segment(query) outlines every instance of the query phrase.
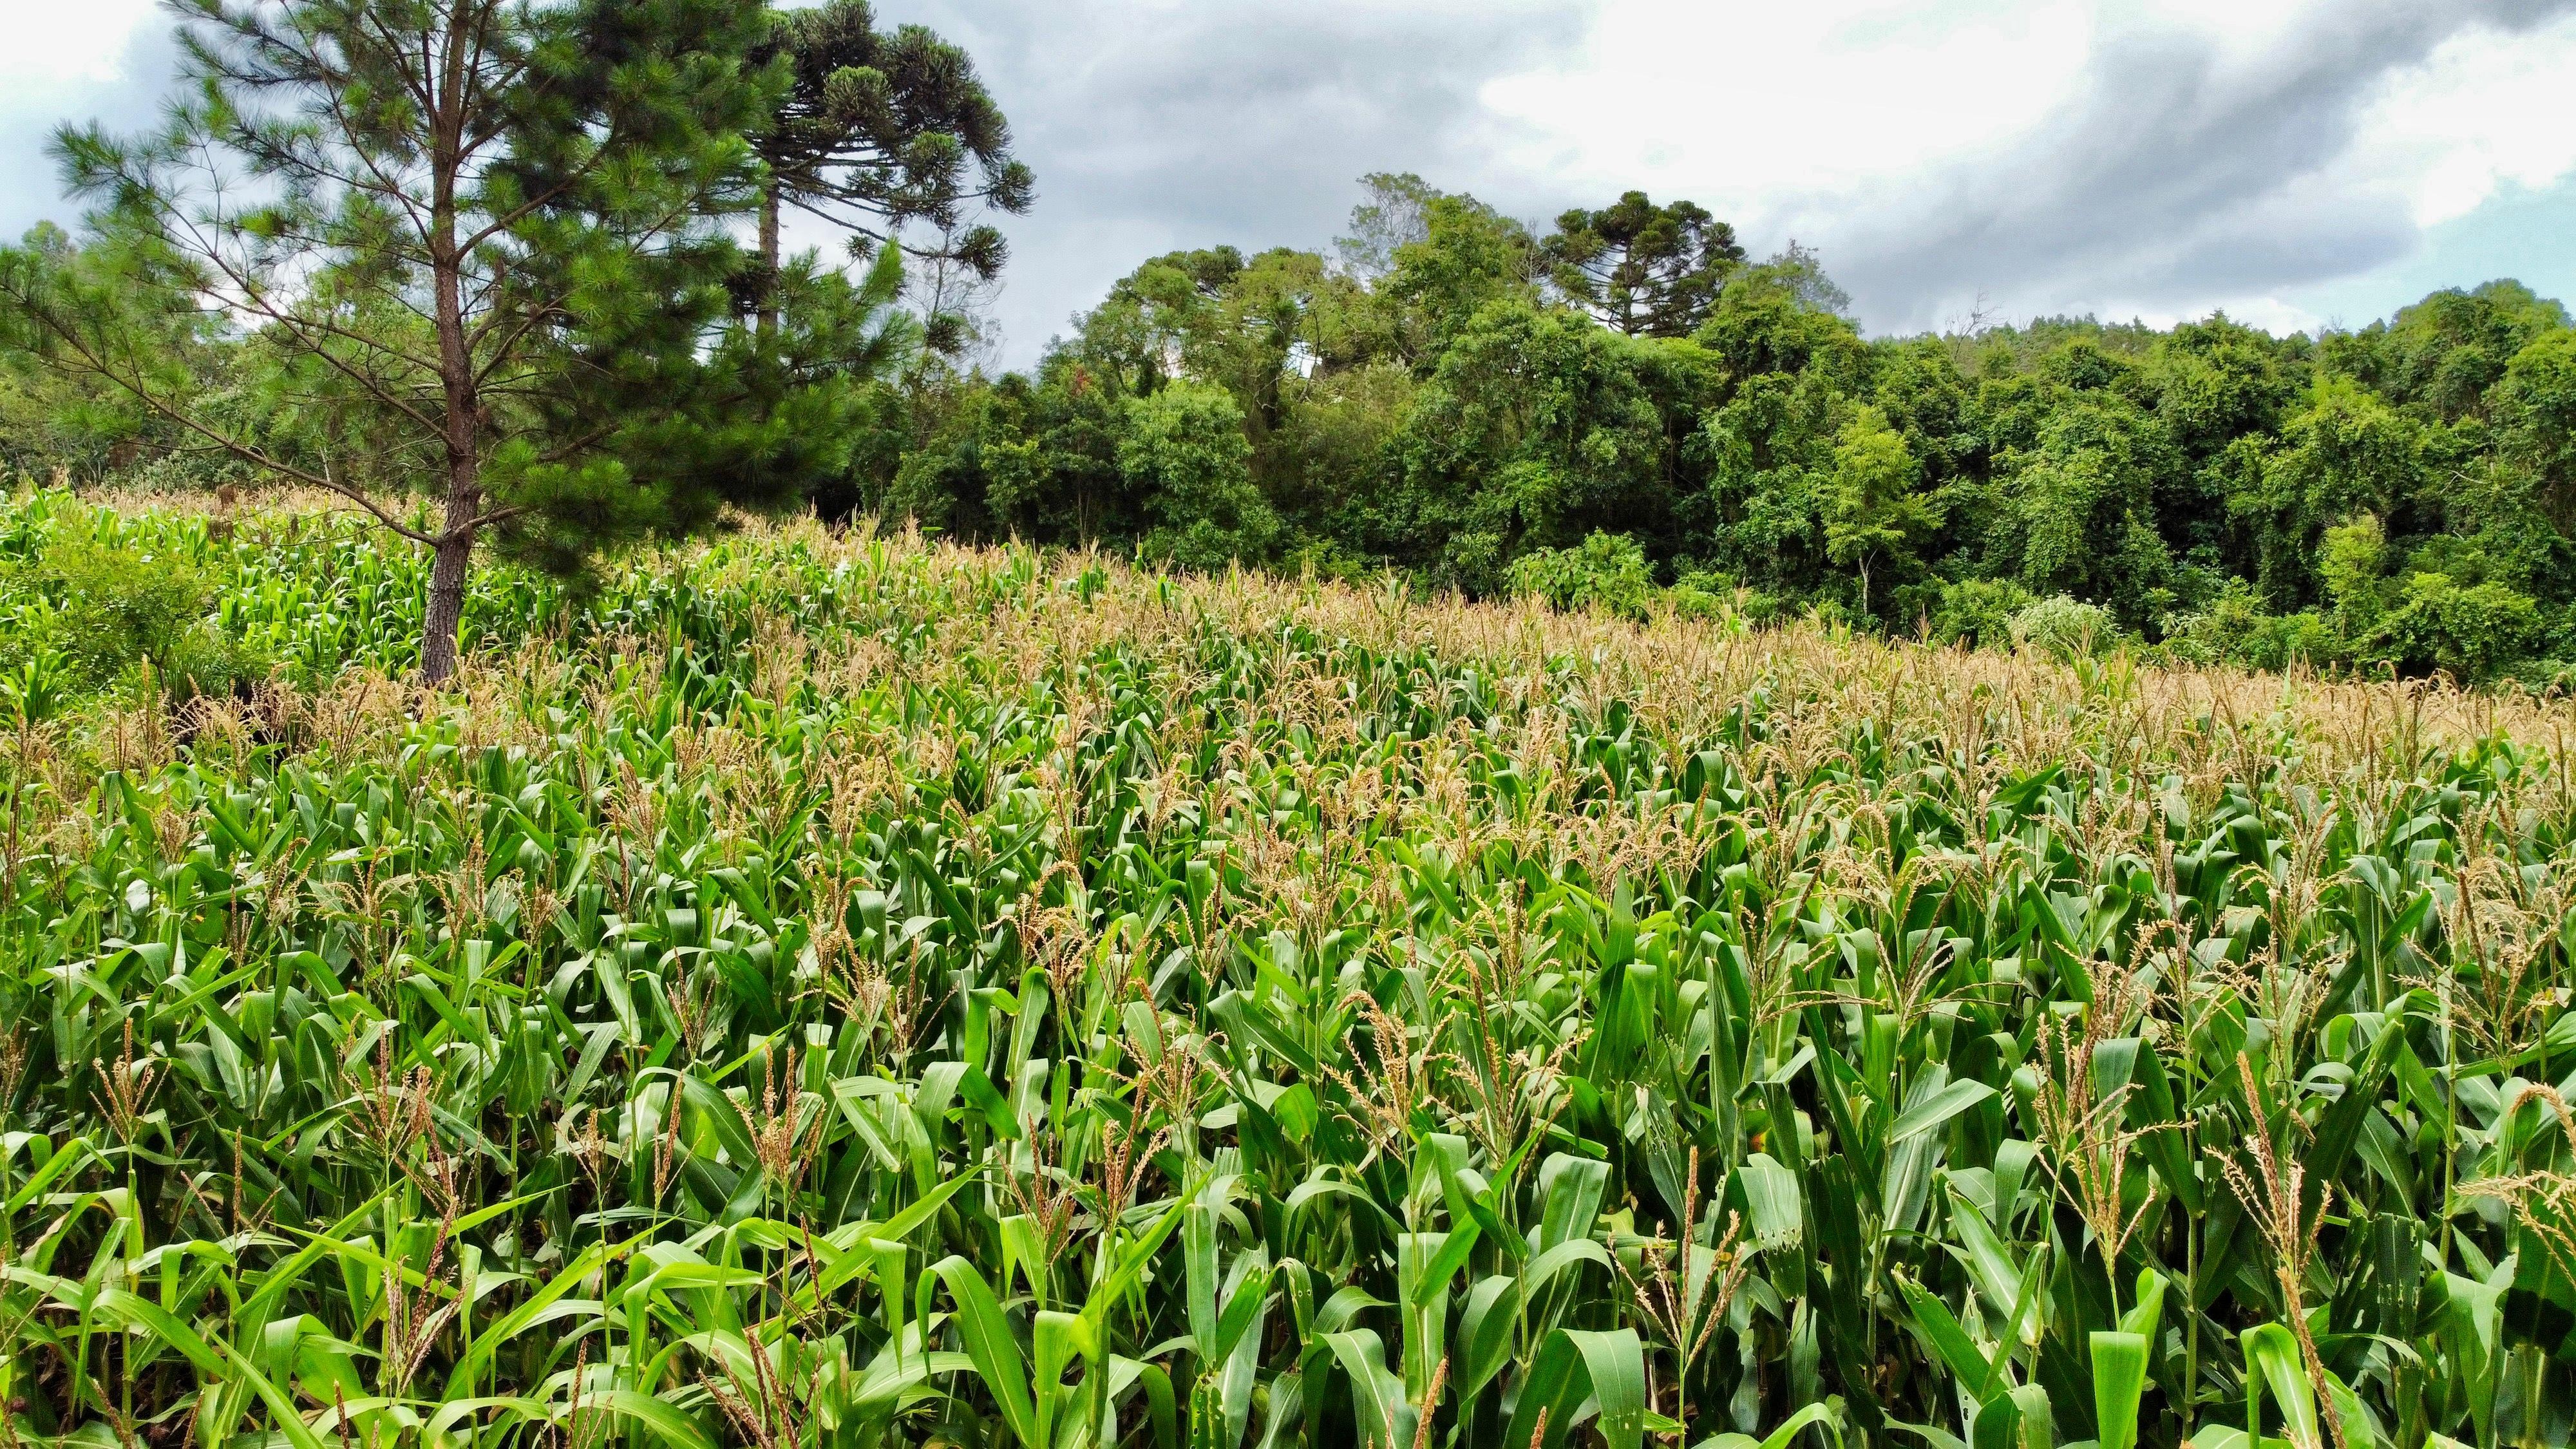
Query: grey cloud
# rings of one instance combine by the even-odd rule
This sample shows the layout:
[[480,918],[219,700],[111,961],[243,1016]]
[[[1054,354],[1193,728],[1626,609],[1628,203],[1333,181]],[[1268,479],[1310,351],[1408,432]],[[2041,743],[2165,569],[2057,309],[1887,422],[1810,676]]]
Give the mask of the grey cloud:
[[[1011,116],[1021,154],[1037,171],[1040,201],[1030,216],[1001,219],[1014,253],[996,307],[1012,365],[1031,363],[1050,336],[1146,256],[1186,245],[1322,245],[1343,222],[1362,171],[1412,168],[1456,186],[1472,179],[1497,125],[1477,104],[1482,82],[1580,40],[1590,0],[1316,0],[1290,7],[1234,0],[878,0],[883,22],[924,22],[967,47]],[[149,123],[172,70],[174,50],[158,18],[139,32],[119,83],[52,89],[36,104],[0,107],[0,227],[10,237],[40,218],[71,219],[42,144],[58,120],[98,118],[119,129]],[[790,225],[790,243],[832,247],[835,237]]]
[[1003,219],[1014,252],[998,307],[1010,363],[1027,364],[1068,319],[1147,256],[1175,248],[1218,244],[1319,246],[1336,233],[1357,195],[1354,179],[1365,171],[1412,169],[1453,186],[1471,183],[1498,125],[1477,103],[1482,83],[1579,41],[1590,5],[1581,0],[1271,6],[1216,0],[1144,6],[1105,0],[934,0],[926,6],[882,0],[886,19],[920,20],[968,47],[1011,118],[1021,152],[1038,174],[1039,203],[1028,217]]
[[[2333,175],[2376,83],[2474,26],[2522,32],[2576,8],[2574,0],[2341,0],[2318,6],[2257,56],[2230,56],[2204,36],[2131,24],[2094,55],[2067,111],[2021,142],[1847,194],[1790,195],[1739,218],[1750,241],[1815,243],[1874,331],[1914,331],[1961,313],[1980,291],[2014,314],[2138,305],[2191,311],[2213,300],[2352,275],[2404,255],[2418,239],[2403,196],[2354,188]],[[1037,212],[1008,225],[1016,253],[999,309],[1010,363],[1027,363],[1066,319],[1147,254],[1187,244],[1320,245],[1338,226],[1360,171],[1409,168],[1532,217],[1606,200],[1613,187],[1578,174],[1498,175],[1503,123],[1478,105],[1478,87],[1578,45],[1592,6],[1580,0],[1530,0],[1517,10],[1443,5],[1252,7],[1208,1],[1147,8],[1105,0],[1060,4],[934,0],[922,17],[970,46],[1006,103],[1041,182]],[[1726,177],[1679,190],[1726,211]],[[1835,104],[1826,70],[1817,103]]]
[[116,131],[149,126],[159,116],[179,55],[166,21],[156,13],[137,29],[121,59],[118,79],[47,87],[0,98],[0,239],[14,240],[36,222],[49,220],[70,228],[77,219],[76,207],[61,194],[57,168],[48,148],[55,129],[63,123],[82,124],[95,120]]
[[2022,143],[1924,177],[1893,207],[1882,197],[1820,196],[1784,207],[1772,224],[1818,242],[1873,328],[1899,331],[1937,325],[1982,290],[2009,312],[2084,310],[2103,303],[2194,309],[2209,299],[2301,285],[2355,273],[2402,256],[2418,238],[2403,197],[2336,182],[2330,168],[2348,152],[2373,85],[2461,32],[2484,25],[2519,33],[2576,8],[2576,0],[2485,0],[2435,5],[2406,0],[2346,0],[2319,8],[2255,59],[2230,59],[2204,38],[2171,33],[2127,35],[2096,53],[2074,109]]
[[[1007,364],[1022,365],[1143,257],[1183,245],[1323,245],[1339,228],[1363,171],[1410,169],[1529,217],[1606,200],[1617,187],[1572,170],[1506,175],[1497,158],[1533,151],[1478,99],[1486,80],[1530,69],[1581,45],[1595,0],[1312,0],[1296,7],[1221,0],[879,0],[886,20],[926,22],[969,48],[1003,102],[1040,184],[1036,210],[1003,222],[1015,252],[996,306]],[[2068,110],[2022,141],[1861,191],[1792,196],[1734,217],[1757,246],[1797,237],[1818,246],[1873,330],[1938,326],[1982,290],[2011,314],[2133,306],[2194,310],[2209,301],[2354,274],[2404,254],[2418,238],[2401,196],[2356,190],[2335,174],[2375,83],[2473,26],[2523,31],[2576,8],[2576,0],[2331,0],[2257,57],[2232,57],[2193,34],[2132,28],[2095,54]],[[169,71],[169,45],[156,26],[138,39],[123,82],[70,95],[55,116],[0,104],[0,231],[11,235],[40,216],[66,216],[38,144],[60,115],[143,123]],[[1676,189],[1728,213],[1726,177]],[[1713,120],[1763,144],[1749,120],[1726,120],[1723,88],[1711,95]],[[1816,104],[1835,105],[1830,69],[1821,69]]]

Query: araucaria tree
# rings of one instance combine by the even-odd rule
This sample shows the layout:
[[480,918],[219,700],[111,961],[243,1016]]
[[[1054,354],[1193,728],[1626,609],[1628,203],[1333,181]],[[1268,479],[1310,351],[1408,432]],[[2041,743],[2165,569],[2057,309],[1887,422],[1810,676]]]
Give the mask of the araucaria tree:
[[[483,537],[560,571],[613,543],[703,527],[729,506],[778,506],[844,465],[865,405],[860,384],[909,339],[891,306],[899,278],[890,255],[859,284],[801,262],[762,279],[783,326],[751,328],[737,299],[746,263],[731,229],[757,206],[765,171],[751,144],[787,90],[787,67],[755,59],[771,25],[761,0],[184,0],[185,89],[160,132],[134,140],[68,130],[57,141],[71,188],[92,205],[84,247],[0,252],[0,312],[55,366],[113,384],[198,438],[275,474],[340,494],[435,556],[418,661],[425,681],[452,674],[472,555]],[[247,342],[276,404],[258,428],[204,411],[166,339],[213,330]],[[405,500],[416,489],[432,494],[428,515]]]
[[[867,0],[831,0],[810,8],[778,11],[753,58],[783,62],[789,75],[787,92],[753,140],[767,168],[757,232],[764,278],[779,267],[781,210],[790,207],[852,232],[853,250],[862,255],[918,224],[924,234],[903,243],[914,256],[992,281],[1006,258],[1004,238],[992,225],[967,221],[976,204],[1007,213],[1025,212],[1034,197],[1032,173],[1011,154],[1008,123],[963,50],[917,24],[879,31]],[[950,339],[960,321],[934,311],[929,320],[934,343]],[[765,295],[759,310],[764,326],[774,325],[774,307]]]
[[1657,207],[1643,191],[1629,191],[1608,209],[1570,209],[1558,218],[1556,232],[1540,243],[1551,280],[1562,293],[1604,325],[1633,336],[1687,337],[1705,320],[1724,282],[1747,257],[1731,226],[1687,199]]

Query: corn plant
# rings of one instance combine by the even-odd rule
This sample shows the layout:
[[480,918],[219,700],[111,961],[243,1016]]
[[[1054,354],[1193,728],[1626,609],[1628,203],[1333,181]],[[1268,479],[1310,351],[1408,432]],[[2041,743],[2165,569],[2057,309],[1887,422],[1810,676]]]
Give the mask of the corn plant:
[[[1564,1446],[2332,1449],[2563,1445],[2576,1392],[2576,1179],[2564,703],[2422,684],[2211,674],[1408,598],[1400,591],[1154,575],[1099,560],[793,526],[622,560],[577,591],[495,569],[467,604],[471,667],[443,694],[404,685],[419,565],[316,513],[118,512],[29,497],[0,508],[0,670],[9,870],[0,901],[0,1402],[26,1442],[438,1446]],[[219,583],[213,624],[280,663],[249,697],[68,693],[37,650],[55,606],[33,564],[64,543],[172,550]]]

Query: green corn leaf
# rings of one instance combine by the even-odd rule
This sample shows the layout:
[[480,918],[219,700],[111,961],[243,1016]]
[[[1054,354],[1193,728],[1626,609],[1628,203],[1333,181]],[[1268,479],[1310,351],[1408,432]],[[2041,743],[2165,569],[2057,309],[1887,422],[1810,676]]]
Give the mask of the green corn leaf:
[[[1635,1449],[1642,1441],[1646,1408],[1643,1347],[1632,1330],[1609,1332],[1558,1331],[1551,1333],[1522,1377],[1505,1443],[1540,1445],[1540,1449],[1560,1449],[1573,1433],[1579,1412],[1589,1404],[1598,1414],[1596,1429],[1609,1449]],[[1540,1411],[1546,1414],[1544,1438],[1540,1439]]]
[[1964,1080],[1952,1082],[1896,1119],[1888,1132],[1885,1144],[1891,1148],[1946,1124],[1950,1119],[1994,1097],[1994,1089],[1983,1081]]
[[1380,1449],[1411,1449],[1419,1416],[1416,1407],[1405,1400],[1403,1379],[1386,1367],[1383,1345],[1373,1330],[1359,1329],[1323,1334],[1323,1338],[1349,1380],[1354,1414],[1365,1442]]
[[2137,1333],[2096,1331],[2089,1336],[2098,1443],[2102,1449],[2134,1449],[2139,1435],[2139,1412],[2148,1372],[2149,1339]]
[[1797,1177],[1766,1153],[1752,1154],[1739,1172],[1755,1249],[1769,1254],[1796,1248],[1803,1241],[1804,1221],[1803,1197]]
[[651,1441],[677,1449],[717,1449],[716,1441],[689,1417],[661,1399],[632,1388],[612,1387],[592,1397],[585,1395],[584,1404],[631,1422]]
[[1694,1449],[1788,1449],[1804,1431],[1813,1427],[1824,1431],[1823,1437],[1838,1449],[1843,1442],[1840,1419],[1828,1404],[1809,1404],[1792,1414],[1762,1439],[1740,1433],[1721,1433],[1702,1440]]
[[2140,1270],[2133,1306],[2120,1318],[2120,1332],[2142,1336],[2152,1346],[2159,1332],[2165,1288],[2163,1277],[2152,1268]]
[[1524,1299],[1520,1280],[1510,1275],[1493,1275],[1480,1280],[1470,1290],[1460,1323],[1458,1346],[1461,1355],[1457,1386],[1462,1401],[1473,1401],[1511,1360],[1514,1332]]
[[2275,1323],[2244,1330],[2240,1338],[2245,1363],[2248,1400],[2246,1433],[2249,1439],[2260,1435],[2262,1401],[2266,1390],[2279,1407],[2289,1440],[2296,1449],[2318,1449],[2322,1446],[2314,1387],[2309,1380],[2297,1340],[2288,1328]]
[[1035,1446],[1054,1446],[1063,1436],[1057,1432],[1074,1400],[1063,1381],[1065,1371],[1077,1358],[1093,1360],[1097,1371],[1098,1341],[1090,1323],[1078,1315],[1040,1310],[1033,1319],[1031,1356],[1034,1368],[1034,1390],[1032,1410],[1033,1435],[1027,1442]]
[[1981,1352],[1945,1304],[1911,1279],[1900,1275],[1895,1280],[1914,1316],[1916,1327],[1943,1363],[1973,1396],[1982,1403],[1988,1392],[1989,1359]]
[[1036,1418],[1025,1361],[998,1300],[972,1261],[953,1254],[926,1269],[925,1280],[933,1274],[947,1287],[958,1308],[957,1327],[976,1372],[995,1402],[1005,1422],[1024,1449],[1051,1449]]
[[2012,1394],[2002,1393],[1982,1402],[1972,1426],[1971,1443],[1974,1449],[2021,1449],[2021,1407]]
[[1571,1241],[1590,1237],[1608,1181],[1608,1164],[1560,1153],[1549,1156],[1541,1165],[1539,1182],[1544,1205],[1537,1246],[1541,1252]]
[[466,1395],[501,1349],[541,1323],[552,1308],[635,1246],[598,1243],[589,1247],[505,1316],[479,1330],[471,1347],[461,1354],[448,1377],[450,1395]]
[[1451,1281],[1466,1264],[1478,1238],[1478,1230],[1473,1220],[1440,1236],[1439,1247],[1427,1259],[1410,1296],[1410,1305],[1418,1309],[1434,1307],[1435,1302],[1444,1302]]

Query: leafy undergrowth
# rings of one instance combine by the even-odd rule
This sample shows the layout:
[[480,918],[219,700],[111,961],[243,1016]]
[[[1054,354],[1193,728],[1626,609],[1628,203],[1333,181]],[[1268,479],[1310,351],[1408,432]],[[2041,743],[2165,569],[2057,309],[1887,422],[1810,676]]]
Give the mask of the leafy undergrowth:
[[[464,685],[434,697],[399,684],[419,614],[420,562],[322,518],[116,516],[27,502],[0,511],[0,651],[10,710],[0,984],[6,1120],[0,1390],[15,1439],[163,1445],[1331,1445],[1786,1444],[2356,1446],[2560,1444],[2570,1417],[2576,1160],[2557,1081],[2575,1066],[2563,706],[2547,701],[1876,644],[1809,630],[1738,634],[1246,579],[1168,580],[1089,560],[785,529],[631,562],[580,597],[499,571],[477,581]],[[218,633],[275,668],[269,684],[169,704],[142,681],[70,681],[43,559],[64,544],[181,559],[205,578]]]

